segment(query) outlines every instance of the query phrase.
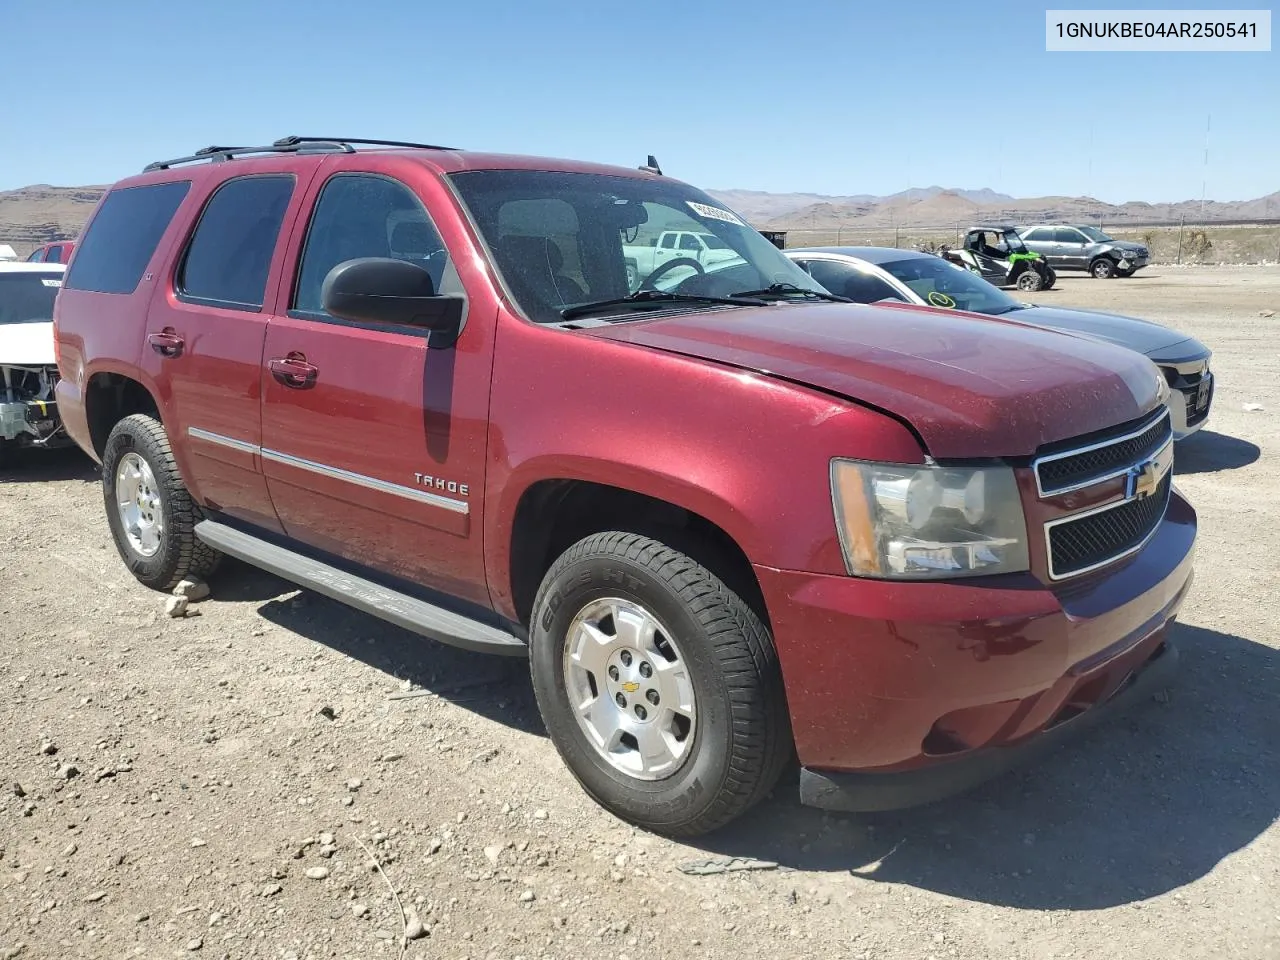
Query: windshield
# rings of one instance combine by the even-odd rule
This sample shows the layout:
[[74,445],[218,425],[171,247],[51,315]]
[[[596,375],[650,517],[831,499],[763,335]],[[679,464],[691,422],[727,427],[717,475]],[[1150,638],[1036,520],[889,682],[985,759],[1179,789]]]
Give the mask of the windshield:
[[1114,242],[1112,238],[1101,230],[1087,226],[1082,226],[1077,228],[1082,233],[1095,242]]
[[[698,296],[724,297],[781,283],[819,292],[823,289],[768,240],[704,192],[677,182],[598,174],[513,170],[457,172],[450,177],[477,227],[506,286],[523,313],[536,322],[562,322],[565,308],[623,297],[642,289]],[[670,302],[663,309],[686,311],[710,308],[704,303]],[[691,243],[659,245],[659,238],[678,234]],[[702,235],[704,250],[690,234]]]
[[906,285],[929,305],[995,315],[1022,308],[1023,304],[968,270],[950,263],[938,257],[914,257],[908,259],[881,263],[880,267]]
[[62,273],[22,272],[18,273],[0,273],[0,325],[52,321],[55,297],[62,282]]

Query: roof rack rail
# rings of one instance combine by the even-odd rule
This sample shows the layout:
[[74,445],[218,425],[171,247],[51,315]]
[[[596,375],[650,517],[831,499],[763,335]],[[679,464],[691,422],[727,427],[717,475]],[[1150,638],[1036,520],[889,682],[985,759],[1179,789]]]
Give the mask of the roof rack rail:
[[245,147],[212,145],[195,151],[192,155],[150,163],[144,168],[144,172],[167,169],[179,165],[203,161],[218,163],[230,160],[235,157],[258,154],[285,153],[355,152],[352,144],[439,150],[452,150],[456,148],[413,142],[348,138],[331,138],[287,136],[265,146]]
[[317,140],[291,145],[274,144],[265,146],[247,147],[223,146],[214,145],[199,149],[191,155],[168,160],[153,162],[144,167],[144,172],[167,169],[178,165],[203,161],[218,163],[230,160],[235,157],[259,154],[332,152],[353,153],[355,149],[344,143]]
[[358,145],[396,147],[439,150],[456,150],[460,148],[423,143],[391,140],[365,139],[341,137],[310,137],[288,136],[275,141],[275,146],[284,147],[310,143],[332,143]]

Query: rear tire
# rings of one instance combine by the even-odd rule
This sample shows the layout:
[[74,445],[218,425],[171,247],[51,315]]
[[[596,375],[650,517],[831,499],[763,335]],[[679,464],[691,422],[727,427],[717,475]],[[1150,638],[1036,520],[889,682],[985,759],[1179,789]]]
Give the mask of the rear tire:
[[169,590],[186,577],[205,578],[215,570],[223,556],[194,536],[194,527],[204,516],[184,485],[163,426],[152,415],[134,414],[120,420],[109,434],[103,453],[103,491],[108,523],[119,554],[137,580],[152,589]]
[[1092,277],[1103,280],[1111,278],[1116,275],[1116,268],[1114,262],[1106,257],[1099,257],[1090,264],[1090,272]]
[[553,744],[575,777],[595,800],[618,817],[658,833],[688,837],[714,830],[742,814],[770,792],[792,754],[792,741],[781,672],[769,630],[747,603],[710,570],[662,542],[641,535],[615,531],[590,535],[567,550],[547,572],[535,601],[530,634],[531,673],[538,705]]

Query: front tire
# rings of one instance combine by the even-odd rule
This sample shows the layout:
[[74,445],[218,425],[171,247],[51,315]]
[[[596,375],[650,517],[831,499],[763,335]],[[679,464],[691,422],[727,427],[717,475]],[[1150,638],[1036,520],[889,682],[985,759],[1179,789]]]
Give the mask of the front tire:
[[1103,280],[1112,278],[1116,273],[1116,268],[1114,262],[1106,257],[1099,257],[1090,264],[1090,273],[1094,278]]
[[535,601],[530,635],[531,673],[539,708],[554,746],[586,791],[613,814],[647,829],[672,836],[694,836],[718,828],[742,814],[772,790],[793,749],[780,668],[768,628],[746,602],[709,569],[659,541],[641,535],[615,531],[589,536],[568,549],[547,572]]
[[1015,285],[1020,291],[1029,292],[1033,292],[1041,290],[1043,286],[1043,281],[1039,273],[1033,268],[1027,268],[1016,277]]
[[195,537],[194,526],[204,516],[184,485],[162,424],[147,414],[134,414],[121,419],[109,434],[102,456],[103,492],[109,527],[119,554],[137,580],[153,589],[168,590],[187,577],[203,578],[215,571],[222,555]]

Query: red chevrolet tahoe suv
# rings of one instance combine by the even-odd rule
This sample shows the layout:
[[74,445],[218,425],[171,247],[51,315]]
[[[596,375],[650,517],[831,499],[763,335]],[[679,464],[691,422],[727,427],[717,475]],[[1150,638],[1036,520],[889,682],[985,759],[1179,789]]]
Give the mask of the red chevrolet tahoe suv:
[[[585,789],[614,814],[658,832],[691,835],[723,825],[766,794],[796,757],[803,801],[827,809],[878,810],[932,801],[979,782],[1159,682],[1175,658],[1168,631],[1191,581],[1196,514],[1171,483],[1172,441],[1165,383],[1147,358],[1118,347],[1012,322],[920,307],[854,305],[832,295],[717,200],[656,170],[466,152],[430,145],[292,137],[261,148],[214,147],[149,168],[109,189],[83,234],[56,306],[59,407],[71,436],[102,465],[107,519],[119,553],[141,583],[164,590],[231,555],[425,636],[469,648],[528,657],[538,704],[553,744]],[[677,256],[629,278],[625,252],[672,230],[710,235],[737,255],[712,264]]]

